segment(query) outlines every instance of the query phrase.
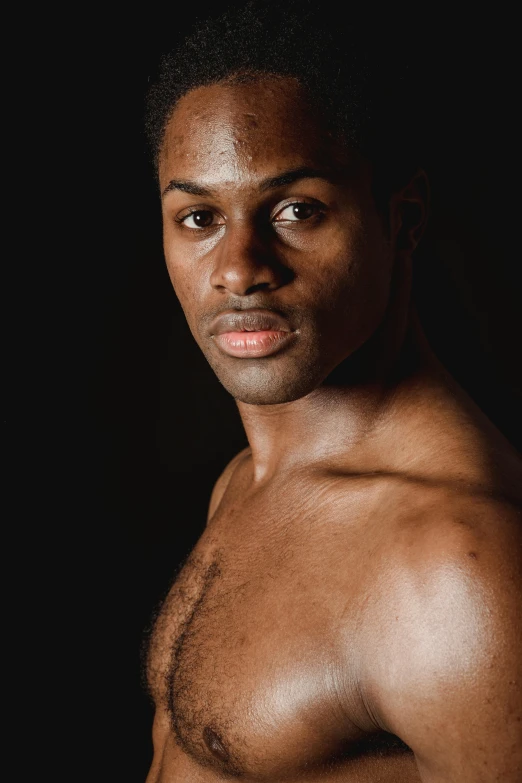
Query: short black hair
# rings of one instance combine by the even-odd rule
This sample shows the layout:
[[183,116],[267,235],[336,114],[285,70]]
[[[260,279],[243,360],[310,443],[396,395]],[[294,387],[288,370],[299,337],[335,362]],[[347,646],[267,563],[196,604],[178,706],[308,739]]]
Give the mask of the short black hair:
[[241,8],[231,7],[219,17],[206,20],[179,46],[162,58],[157,75],[148,92],[145,125],[156,171],[166,127],[178,100],[194,88],[242,77],[249,78],[258,75],[290,76],[297,79],[335,132],[348,144],[361,151],[374,165],[374,191],[377,201],[387,202],[391,193],[407,182],[416,169],[423,166],[424,131],[421,74],[409,40],[399,31],[344,23],[333,13],[308,0],[288,0],[284,3],[267,0],[252,0]]

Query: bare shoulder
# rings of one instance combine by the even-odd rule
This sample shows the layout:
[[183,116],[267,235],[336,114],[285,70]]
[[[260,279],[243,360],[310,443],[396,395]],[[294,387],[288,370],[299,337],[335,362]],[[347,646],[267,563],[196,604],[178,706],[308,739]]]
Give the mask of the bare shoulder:
[[500,586],[509,574],[520,576],[522,537],[522,504],[499,494],[468,485],[440,484],[395,494],[395,512],[390,531],[393,541],[388,542],[393,549],[395,566],[408,579],[417,572],[423,579],[440,572],[455,568],[473,578],[490,578]]
[[207,523],[212,519],[221,501],[234,472],[237,467],[250,453],[250,448],[248,447],[237,454],[227,465],[217,480],[212,490],[207,518]]
[[377,724],[398,736],[414,750],[425,781],[516,781],[522,773],[522,524],[520,508],[510,501],[478,492],[435,492],[421,517],[406,513],[393,523],[394,539],[389,548],[363,636],[363,648],[373,650],[361,678],[368,708]]

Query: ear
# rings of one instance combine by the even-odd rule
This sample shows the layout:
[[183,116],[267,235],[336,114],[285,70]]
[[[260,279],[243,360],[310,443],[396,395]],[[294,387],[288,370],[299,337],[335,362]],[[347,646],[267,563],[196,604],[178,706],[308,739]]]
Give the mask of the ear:
[[405,187],[392,195],[390,206],[390,216],[391,238],[394,243],[396,252],[409,257],[416,248],[423,234],[427,221],[429,206],[430,191],[428,179],[424,170],[418,170]]

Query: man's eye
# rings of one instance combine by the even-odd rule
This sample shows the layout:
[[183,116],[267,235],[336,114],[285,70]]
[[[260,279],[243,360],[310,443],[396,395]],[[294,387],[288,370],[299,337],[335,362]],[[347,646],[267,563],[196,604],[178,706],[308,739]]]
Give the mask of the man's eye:
[[186,227],[194,229],[203,229],[211,226],[214,220],[214,213],[209,210],[197,210],[182,218],[181,221]]
[[275,222],[293,222],[305,220],[317,214],[318,208],[316,205],[304,202],[289,205],[283,209],[276,215]]

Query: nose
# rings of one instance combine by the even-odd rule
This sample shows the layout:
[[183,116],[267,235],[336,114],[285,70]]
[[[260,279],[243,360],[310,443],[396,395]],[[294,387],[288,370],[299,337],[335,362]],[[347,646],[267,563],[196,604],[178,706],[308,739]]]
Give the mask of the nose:
[[210,284],[214,289],[240,296],[246,296],[260,290],[275,290],[285,284],[292,276],[291,272],[277,256],[267,239],[257,227],[245,224],[227,227],[226,235],[215,249],[214,265],[210,279]]

